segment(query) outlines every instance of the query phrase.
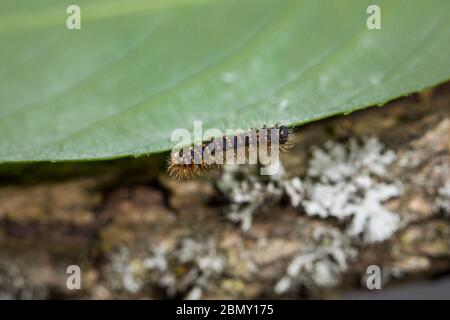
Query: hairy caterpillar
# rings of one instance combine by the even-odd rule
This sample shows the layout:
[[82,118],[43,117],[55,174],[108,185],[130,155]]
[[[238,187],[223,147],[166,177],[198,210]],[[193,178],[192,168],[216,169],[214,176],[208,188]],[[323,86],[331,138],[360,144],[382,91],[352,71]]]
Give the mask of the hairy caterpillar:
[[229,163],[237,159],[250,159],[249,164],[261,163],[259,158],[255,162],[251,162],[251,160],[255,161],[255,154],[261,157],[261,148],[266,148],[268,151],[267,156],[272,157],[273,152],[284,151],[290,146],[292,132],[288,127],[276,125],[268,129],[265,125],[262,129],[250,129],[244,132],[229,136],[212,139],[210,141],[180,149],[174,149],[171,154],[168,160],[168,170],[170,175],[180,179],[195,175],[200,175],[206,168]]

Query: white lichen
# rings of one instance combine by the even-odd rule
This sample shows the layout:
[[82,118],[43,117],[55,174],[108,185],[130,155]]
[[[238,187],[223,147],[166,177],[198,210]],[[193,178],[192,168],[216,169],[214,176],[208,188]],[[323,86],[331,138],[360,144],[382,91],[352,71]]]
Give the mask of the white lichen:
[[34,286],[33,283],[14,262],[0,259],[0,300],[18,300],[44,299],[48,298],[48,291],[46,288],[39,286]]
[[312,156],[309,161],[306,175],[302,180],[298,177],[288,177],[280,162],[281,168],[276,175],[268,176],[261,176],[253,167],[238,165],[225,167],[221,178],[218,183],[218,187],[227,197],[230,203],[228,210],[228,219],[241,224],[243,230],[250,230],[254,213],[262,212],[267,208],[285,198],[289,199],[292,206],[302,208],[307,215],[316,216],[323,218],[334,217],[348,224],[348,232],[350,236],[361,237],[364,242],[373,242],[382,241],[388,238],[399,228],[400,222],[399,216],[384,206],[385,202],[401,195],[401,184],[397,181],[389,181],[388,167],[397,159],[393,151],[385,150],[384,146],[376,138],[365,138],[360,142],[353,138],[347,143],[327,142],[323,148],[313,147]]
[[438,190],[438,196],[436,200],[436,207],[438,211],[442,211],[448,215],[450,216],[450,181],[448,181],[445,185]]
[[382,143],[375,138],[364,138],[362,143],[358,143],[357,139],[351,139],[345,144],[332,141],[326,142],[323,148],[313,147],[312,152],[312,157],[309,162],[307,176],[320,179],[323,182],[329,183],[345,181],[347,179],[357,176],[373,174],[377,176],[382,176],[386,175],[387,166],[393,163],[396,158],[395,153],[389,150],[385,151]]
[[286,275],[277,282],[274,288],[275,293],[280,294],[284,294],[302,285],[309,287],[320,287],[324,288],[333,287],[340,283],[342,273],[346,272],[348,268],[348,261],[356,257],[357,251],[351,245],[348,238],[336,229],[317,228],[309,245],[304,251],[292,259],[286,270]]
[[200,299],[204,291],[208,290],[210,286],[210,280],[215,277],[219,277],[224,270],[226,260],[223,254],[221,254],[213,241],[197,241],[193,239],[187,238],[179,241],[175,247],[171,249],[166,246],[158,246],[151,248],[149,253],[132,256],[127,248],[123,247],[114,254],[111,259],[112,270],[118,275],[121,283],[119,287],[131,293],[138,293],[142,291],[145,286],[152,285],[155,279],[158,286],[166,291],[167,296],[173,298],[181,296],[187,299]]
[[139,261],[131,259],[129,249],[123,245],[119,250],[112,255],[111,260],[111,265],[113,272],[119,275],[121,285],[116,285],[122,288],[131,293],[137,293],[141,289],[143,284],[141,279],[139,275],[140,274]]
[[144,268],[149,269],[156,270],[161,272],[165,272],[167,270],[168,266],[168,262],[166,258],[166,248],[165,248],[161,246],[157,246],[153,248],[151,257],[149,257],[143,260],[143,264]]
[[114,274],[118,276],[119,284],[114,285],[114,281],[111,281],[116,290],[124,290],[132,294],[142,293],[145,287],[152,286],[156,282],[158,286],[166,291],[167,296],[173,298],[181,296],[187,299],[200,299],[204,291],[209,289],[210,285],[210,280],[215,277],[219,277],[224,270],[226,260],[223,254],[221,254],[213,241],[198,241],[190,238],[180,239],[173,249],[169,246],[153,246],[146,252],[132,255],[126,247],[122,247],[111,256],[111,268]]
[[292,205],[296,206],[301,202],[304,190],[301,181],[298,177],[292,178],[287,177],[283,167],[280,162],[280,167],[277,174],[266,176],[261,176],[256,168],[251,166],[233,165],[229,165],[225,166],[221,178],[217,184],[219,189],[228,199],[230,203],[227,210],[227,217],[232,221],[241,224],[242,230],[246,231],[250,229],[252,224],[253,215],[257,213],[262,212],[271,205],[279,202],[285,194],[289,198]]
[[377,180],[387,178],[388,166],[395,162],[396,156],[392,151],[384,150],[384,146],[375,138],[365,138],[360,144],[356,139],[352,139],[346,144],[331,142],[326,143],[324,148],[314,148],[308,167],[307,175],[305,181],[306,199],[301,203],[307,215],[323,217],[335,217],[343,221],[351,221],[347,232],[352,236],[361,236],[365,242],[373,242],[382,241],[388,238],[398,229],[400,220],[398,215],[386,208],[382,203],[400,195],[401,191],[400,183],[384,183]]

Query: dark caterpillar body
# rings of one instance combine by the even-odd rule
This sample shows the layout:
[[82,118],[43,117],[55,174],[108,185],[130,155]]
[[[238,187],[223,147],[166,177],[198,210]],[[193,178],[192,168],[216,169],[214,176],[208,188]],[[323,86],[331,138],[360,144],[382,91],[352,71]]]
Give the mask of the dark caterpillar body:
[[208,142],[189,147],[172,152],[168,166],[169,174],[181,179],[189,176],[201,174],[206,168],[228,163],[230,153],[234,159],[238,155],[244,156],[251,151],[255,151],[262,147],[278,147],[280,151],[285,151],[289,146],[292,134],[291,130],[285,126],[275,126],[270,129],[265,126],[261,129],[253,129],[231,136],[225,136],[220,138],[212,139]]

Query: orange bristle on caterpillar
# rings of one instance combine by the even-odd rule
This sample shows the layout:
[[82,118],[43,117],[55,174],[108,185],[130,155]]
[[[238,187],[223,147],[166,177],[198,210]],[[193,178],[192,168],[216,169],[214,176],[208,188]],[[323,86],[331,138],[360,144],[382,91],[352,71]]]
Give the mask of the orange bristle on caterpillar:
[[226,136],[214,139],[207,142],[192,146],[179,150],[174,150],[168,160],[168,170],[170,175],[180,179],[197,175],[201,175],[206,169],[223,164],[226,164],[228,159],[227,151],[233,151],[232,155],[243,153],[258,149],[263,142],[270,146],[273,138],[272,132],[276,133],[276,140],[280,151],[286,151],[291,145],[292,131],[288,127],[276,125],[270,129],[265,126],[261,129],[251,129],[246,132],[240,133],[233,136]]

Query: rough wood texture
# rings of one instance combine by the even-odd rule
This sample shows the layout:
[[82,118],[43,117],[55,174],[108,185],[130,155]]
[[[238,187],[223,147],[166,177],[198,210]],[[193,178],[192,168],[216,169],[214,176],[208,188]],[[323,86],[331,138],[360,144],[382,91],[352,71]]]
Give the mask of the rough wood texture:
[[[386,202],[385,206],[400,216],[401,226],[393,236],[381,243],[367,243],[345,233],[347,222],[332,218],[309,217],[301,208],[295,208],[283,199],[267,205],[263,213],[254,214],[252,227],[246,232],[225,217],[228,205],[213,183],[221,176],[218,170],[204,177],[180,183],[168,177],[164,170],[164,156],[147,159],[127,159],[101,163],[69,164],[41,164],[0,167],[0,298],[197,298],[319,298],[336,297],[349,290],[361,289],[367,266],[374,264],[381,266],[384,288],[406,281],[448,273],[450,269],[450,202],[443,190],[450,180],[450,88],[448,84],[422,94],[399,99],[382,108],[374,108],[304,126],[296,131],[294,148],[282,157],[288,176],[305,176],[313,146],[322,146],[327,140],[346,141],[353,137],[375,137],[396,153],[397,161],[389,167],[389,176],[403,185],[403,194]],[[290,289],[276,290],[292,260],[309,252],[318,253],[309,270],[303,269],[297,277],[291,277]],[[70,291],[66,287],[66,267],[73,264],[80,265],[82,272],[82,289]],[[347,266],[340,266],[330,250],[342,250]]]

